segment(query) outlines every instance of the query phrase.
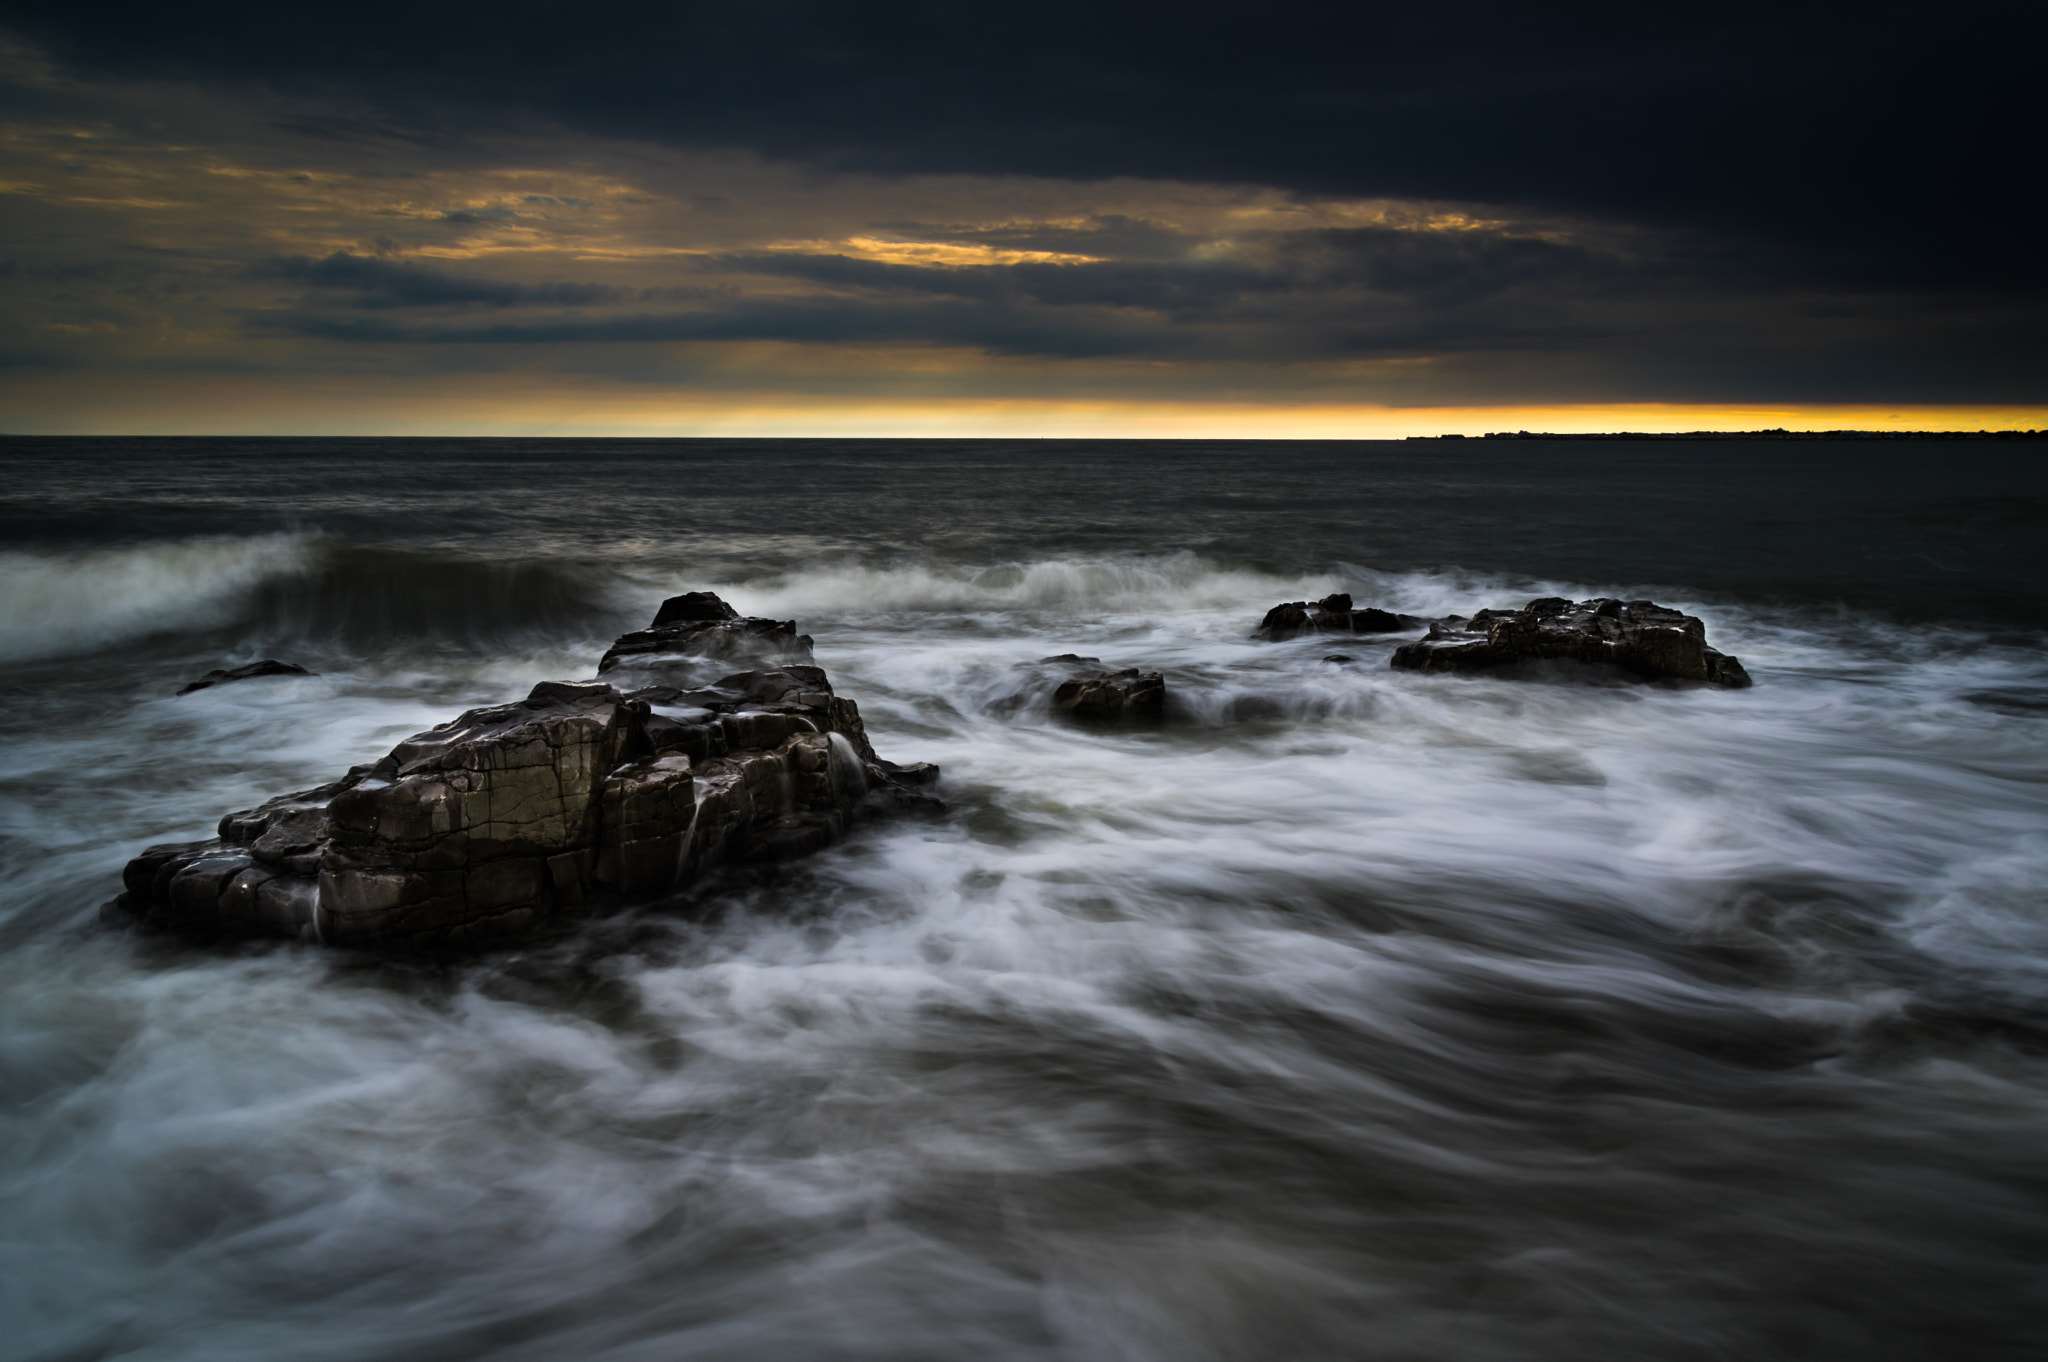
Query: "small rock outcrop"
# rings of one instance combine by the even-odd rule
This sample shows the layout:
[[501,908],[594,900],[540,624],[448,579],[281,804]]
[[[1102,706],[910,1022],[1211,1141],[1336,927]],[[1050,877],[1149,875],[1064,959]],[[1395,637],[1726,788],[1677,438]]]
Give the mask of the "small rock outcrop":
[[1752,682],[1738,659],[1706,646],[1703,621],[1648,601],[1626,602],[1606,597],[1575,603],[1563,598],[1542,598],[1518,610],[1481,610],[1468,619],[1455,616],[1431,624],[1426,638],[1398,647],[1390,661],[1394,668],[1438,672],[1478,672],[1530,662],[1557,660],[1609,665],[1643,678],[1700,681],[1733,688],[1748,687]]
[[601,658],[598,668],[600,677],[610,673],[656,675],[673,682],[680,674],[703,675],[707,664],[753,663],[763,665],[813,662],[811,637],[797,633],[795,622],[742,617],[714,593],[694,592],[665,600],[649,628],[622,635]]
[[1315,603],[1301,602],[1282,603],[1269,610],[1254,633],[1254,637],[1270,641],[1281,641],[1311,634],[1377,634],[1401,632],[1426,625],[1429,621],[1372,607],[1355,608],[1352,597],[1346,593],[1335,593]]
[[[620,640],[606,658],[633,690],[608,681],[540,683],[524,701],[469,711],[333,782],[224,817],[213,840],[150,847],[128,864],[113,912],[190,933],[295,937],[349,945],[451,948],[502,944],[560,918],[607,905],[674,894],[719,862],[786,859],[835,841],[859,817],[878,810],[936,810],[939,802],[921,790],[939,774],[931,765],[896,766],[875,756],[854,702],[835,695],[822,669],[801,662],[729,674],[703,685],[700,673],[752,639],[808,656],[808,642],[790,624],[742,619],[728,610],[722,618],[676,618]],[[629,641],[700,626],[694,635],[665,634],[655,648],[625,648]]]
[[1105,721],[1128,719],[1157,719],[1163,715],[1166,691],[1163,676],[1157,672],[1145,672],[1137,669],[1105,670],[1099,659],[1068,654],[1042,659],[1039,666],[1072,669],[1073,673],[1054,689],[1050,703],[1055,712],[1079,719]]
[[293,677],[310,677],[318,675],[305,668],[273,659],[264,660],[231,669],[216,669],[183,687],[176,693],[180,696],[223,684],[256,678],[286,676]]

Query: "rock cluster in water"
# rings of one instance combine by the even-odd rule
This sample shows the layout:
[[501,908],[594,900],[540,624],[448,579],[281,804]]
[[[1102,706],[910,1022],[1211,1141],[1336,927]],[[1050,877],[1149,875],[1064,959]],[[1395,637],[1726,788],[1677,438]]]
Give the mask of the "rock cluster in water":
[[[624,636],[604,657],[598,682],[541,682],[523,702],[477,709],[399,744],[390,754],[329,784],[224,817],[214,840],[150,847],[128,864],[114,911],[186,933],[295,937],[349,945],[462,947],[505,943],[556,919],[610,903],[658,898],[677,891],[719,862],[789,858],[824,847],[870,810],[938,808],[920,788],[938,776],[931,765],[897,766],[875,756],[854,702],[837,696],[792,623],[741,618],[714,595],[695,593],[669,601],[650,629]],[[737,660],[757,668],[709,678]]]
[[[670,598],[648,628],[621,636],[603,656],[593,682],[542,682],[521,702],[472,710],[331,783],[223,817],[215,839],[150,847],[128,864],[114,912],[187,933],[284,936],[353,945],[456,947],[504,943],[560,918],[602,906],[675,894],[719,862],[786,859],[827,846],[867,811],[939,808],[921,789],[938,776],[932,765],[897,766],[875,756],[854,702],[836,696],[794,622],[742,617],[713,593]],[[1444,672],[1488,671],[1552,659],[1611,666],[1638,676],[1749,686],[1740,661],[1707,646],[1701,620],[1647,601],[1538,599],[1525,607],[1429,621],[1355,604],[1342,594],[1274,607],[1255,631],[1263,639],[1398,632],[1427,624],[1428,634],[1393,651],[1394,668]],[[1098,659],[1067,654],[1033,665],[1065,673],[1049,699],[1053,711],[1086,720],[1151,719],[1163,715],[1166,687],[1160,672],[1105,669]],[[206,676],[189,690],[262,675],[311,674],[269,661]]]
[[1706,645],[1702,620],[1648,601],[1625,602],[1605,597],[1574,603],[1563,598],[1541,598],[1518,610],[1480,610],[1469,618],[1453,617],[1431,624],[1427,637],[1396,648],[1390,664],[1397,669],[1448,672],[1484,671],[1526,663],[1556,660],[1611,666],[1643,678],[1702,681],[1736,689],[1752,684],[1740,661]]
[[[1490,671],[1530,663],[1558,660],[1613,667],[1643,678],[1700,681],[1738,689],[1753,684],[1739,660],[1707,646],[1702,620],[1651,602],[1598,598],[1575,603],[1563,598],[1541,598],[1517,610],[1482,609],[1471,615],[1431,621],[1372,608],[1355,609],[1349,595],[1339,593],[1311,606],[1303,602],[1282,603],[1268,612],[1253,636],[1274,641],[1322,633],[1390,633],[1427,625],[1427,636],[1396,648],[1390,662],[1397,669],[1446,672]],[[1354,662],[1350,655],[1337,654],[1324,659],[1334,663]]]

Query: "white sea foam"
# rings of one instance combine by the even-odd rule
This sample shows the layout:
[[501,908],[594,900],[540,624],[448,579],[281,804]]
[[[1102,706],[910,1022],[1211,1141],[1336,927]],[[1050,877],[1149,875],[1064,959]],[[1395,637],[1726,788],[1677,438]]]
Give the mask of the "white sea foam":
[[1333,575],[1286,577],[1220,565],[1190,552],[1150,556],[1061,557],[972,568],[906,564],[890,567],[851,565],[805,570],[775,577],[720,584],[714,587],[744,612],[774,616],[802,612],[814,618],[819,612],[934,611],[965,612],[1177,608],[1239,604],[1249,599],[1318,597],[1341,586]]
[[[1723,604],[1707,608],[1711,640],[1745,655],[1754,691],[1404,675],[1384,665],[1396,638],[1249,640],[1266,606],[1335,589],[1415,614],[1629,588],[1420,574],[1261,575],[1189,556],[807,571],[721,587],[742,609],[797,618],[886,757],[942,763],[948,819],[878,826],[773,878],[738,878],[683,912],[628,915],[566,942],[445,972],[372,966],[305,949],[212,954],[64,932],[144,837],[200,832],[218,812],[332,775],[422,723],[589,664],[565,645],[434,677],[408,647],[360,651],[316,685],[145,701],[16,730],[9,846],[61,849],[9,860],[13,949],[0,954],[7,1232],[0,1236],[0,1305],[28,1356],[779,1358],[1679,1357],[1770,1350],[1789,1311],[1824,1356],[1879,1356],[1904,1323],[1967,1316],[1979,1330],[2024,1330],[2013,1247],[2041,1240],[2041,1217],[2015,1192],[2040,1165],[2038,1061],[1970,1039],[2048,1008],[2039,934],[2048,861],[2042,655],[1850,617],[1796,619]],[[1069,649],[1166,671],[1177,713],[1157,730],[1078,729],[1017,698],[1021,663]]]

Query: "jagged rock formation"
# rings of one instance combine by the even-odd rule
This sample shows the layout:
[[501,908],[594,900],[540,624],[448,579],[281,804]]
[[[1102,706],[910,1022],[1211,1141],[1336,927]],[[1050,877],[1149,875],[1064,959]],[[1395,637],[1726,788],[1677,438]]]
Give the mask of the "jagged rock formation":
[[1425,625],[1429,621],[1376,608],[1354,608],[1352,597],[1346,593],[1335,593],[1315,603],[1289,602],[1275,606],[1267,613],[1253,636],[1270,641],[1281,641],[1309,634],[1335,633],[1368,634],[1400,632]]
[[1050,702],[1054,712],[1085,720],[1155,719],[1163,715],[1166,691],[1162,674],[1134,669],[1106,670],[1098,659],[1069,654],[1042,659],[1039,665],[1081,669],[1056,686]]
[[1706,646],[1703,621],[1648,601],[1626,602],[1604,597],[1576,603],[1560,598],[1542,598],[1519,610],[1481,610],[1468,619],[1455,616],[1431,624],[1427,637],[1396,649],[1390,663],[1395,668],[1425,671],[1472,672],[1553,659],[1614,666],[1638,676],[1702,681],[1738,689],[1753,684],[1738,659]]
[[654,674],[672,682],[683,674],[702,675],[704,663],[812,663],[812,638],[797,633],[794,622],[742,617],[712,592],[693,592],[664,601],[650,628],[622,635],[599,661],[599,676],[622,669],[627,673]]
[[230,669],[211,670],[198,680],[188,684],[176,692],[180,696],[222,684],[251,679],[276,676],[310,677],[318,675],[305,668],[273,659],[264,659],[257,662]]
[[[780,859],[816,851],[869,811],[935,809],[939,803],[919,790],[938,776],[930,764],[901,767],[875,756],[854,702],[835,696],[822,669],[799,662],[700,681],[705,668],[745,651],[810,652],[792,624],[741,619],[711,596],[723,617],[703,618],[712,606],[688,597],[668,602],[654,628],[624,637],[605,657],[611,670],[642,684],[629,691],[607,682],[542,682],[524,701],[468,711],[332,783],[225,817],[212,841],[151,847],[128,864],[115,912],[191,933],[299,937],[343,944],[460,947],[504,943],[567,914],[674,893],[720,861]],[[670,618],[676,604],[701,617]]]

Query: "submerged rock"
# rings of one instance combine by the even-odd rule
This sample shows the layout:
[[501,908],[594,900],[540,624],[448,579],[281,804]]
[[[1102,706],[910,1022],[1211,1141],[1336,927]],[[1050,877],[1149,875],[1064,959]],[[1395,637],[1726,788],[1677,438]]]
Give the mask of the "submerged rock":
[[1068,653],[1015,664],[997,678],[985,703],[992,713],[1008,716],[1028,711],[1093,721],[1153,719],[1163,715],[1166,687],[1161,673],[1110,667],[1099,658]]
[[1703,621],[1648,601],[1626,602],[1604,597],[1576,603],[1560,598],[1542,598],[1519,610],[1481,610],[1469,619],[1454,616],[1431,624],[1427,637],[1396,649],[1390,664],[1395,668],[1426,671],[1473,672],[1550,659],[1609,665],[1641,677],[1701,681],[1738,689],[1753,684],[1738,659],[1706,646]]
[[[628,691],[607,682],[541,682],[523,702],[477,709],[401,743],[377,763],[356,767],[339,780],[224,817],[214,840],[150,847],[125,867],[124,892],[109,908],[153,924],[193,933],[295,937],[351,945],[455,947],[504,943],[560,917],[605,905],[675,893],[719,862],[786,858],[814,851],[841,836],[855,819],[877,810],[937,810],[939,802],[920,790],[939,774],[929,763],[898,767],[875,756],[854,702],[835,696],[821,668],[793,663],[723,676],[711,685],[650,684]],[[734,618],[710,623],[772,626],[706,636],[708,649],[738,638],[796,638],[793,625]],[[680,648],[641,669],[670,668],[669,682],[703,665],[703,655]]]
[[318,675],[305,668],[273,659],[264,660],[231,669],[216,669],[180,689],[176,694],[183,695],[219,685],[244,680],[276,676],[309,677]]
[[1162,674],[1135,669],[1103,670],[1098,659],[1067,655],[1043,659],[1040,666],[1085,667],[1055,687],[1050,704],[1055,712],[1087,720],[1155,719],[1163,715],[1166,691]]
[[1340,633],[1369,634],[1400,632],[1428,624],[1427,620],[1395,613],[1373,607],[1355,608],[1352,597],[1346,593],[1335,593],[1315,603],[1291,602],[1280,604],[1269,610],[1254,633],[1254,637],[1272,641],[1280,641],[1310,634]]

